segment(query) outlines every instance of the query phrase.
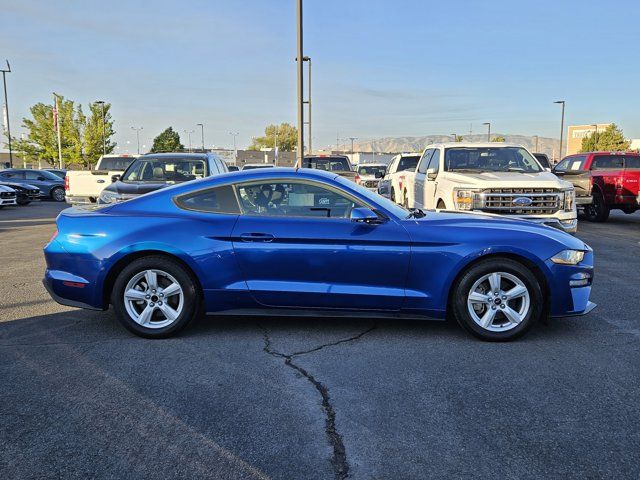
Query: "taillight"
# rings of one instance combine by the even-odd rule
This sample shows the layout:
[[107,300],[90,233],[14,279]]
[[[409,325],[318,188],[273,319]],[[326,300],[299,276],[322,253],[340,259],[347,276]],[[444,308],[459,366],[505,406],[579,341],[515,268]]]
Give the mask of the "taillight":
[[65,177],[64,180],[64,187],[67,192],[69,189],[69,179],[66,175]]
[[357,173],[354,178],[354,180],[358,185],[360,182],[360,177]]

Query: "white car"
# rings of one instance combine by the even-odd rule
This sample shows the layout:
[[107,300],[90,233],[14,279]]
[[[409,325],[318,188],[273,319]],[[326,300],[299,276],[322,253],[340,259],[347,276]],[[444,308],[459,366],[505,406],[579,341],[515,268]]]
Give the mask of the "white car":
[[493,142],[489,143],[447,143],[430,145],[424,150],[415,172],[404,172],[401,195],[397,202],[411,208],[475,211],[512,216],[552,226],[570,233],[577,231],[577,216],[573,184],[562,180],[544,169],[533,155],[524,147],[520,145]]
[[17,192],[13,188],[6,186],[0,185],[0,208],[3,208],[5,206],[11,206],[17,204]]
[[367,163],[365,164],[360,164],[355,166],[354,169],[357,174],[355,178],[356,183],[372,191],[376,192],[380,181],[384,176],[386,172],[387,164]]
[[67,203],[74,204],[86,204],[97,203],[99,197],[104,188],[108,186],[119,178],[126,169],[138,156],[136,155],[104,155],[100,157],[93,170],[71,171],[66,171],[65,184],[65,198]]
[[381,183],[385,184],[383,191],[378,190],[381,195],[385,196],[398,203],[402,203],[401,199],[403,198],[402,193],[405,189],[404,180],[406,172],[414,172],[421,157],[421,152],[413,153],[402,153],[393,157],[387,169],[384,177]]

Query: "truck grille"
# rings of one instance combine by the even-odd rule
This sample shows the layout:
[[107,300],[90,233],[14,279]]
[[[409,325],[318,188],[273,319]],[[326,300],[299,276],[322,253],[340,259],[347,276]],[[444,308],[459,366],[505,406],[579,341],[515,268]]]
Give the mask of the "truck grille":
[[[561,208],[560,193],[558,190],[551,188],[501,188],[485,190],[481,195],[482,201],[482,211],[503,214],[531,215],[540,214],[554,214]],[[531,200],[522,200],[523,204],[518,204],[518,198]]]

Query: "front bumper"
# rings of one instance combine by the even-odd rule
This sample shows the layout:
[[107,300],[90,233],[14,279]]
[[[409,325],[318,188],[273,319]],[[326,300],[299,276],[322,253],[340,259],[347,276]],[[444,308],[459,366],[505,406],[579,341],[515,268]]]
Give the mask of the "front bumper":
[[576,205],[579,206],[589,205],[593,203],[593,196],[577,196],[575,200]]
[[16,196],[12,196],[14,197],[8,197],[0,198],[0,205],[3,206],[7,206],[16,205],[17,203]]
[[520,217],[524,220],[532,221],[532,222],[546,225],[563,231],[567,233],[577,233],[577,228],[578,222],[577,218],[564,219],[544,217]]

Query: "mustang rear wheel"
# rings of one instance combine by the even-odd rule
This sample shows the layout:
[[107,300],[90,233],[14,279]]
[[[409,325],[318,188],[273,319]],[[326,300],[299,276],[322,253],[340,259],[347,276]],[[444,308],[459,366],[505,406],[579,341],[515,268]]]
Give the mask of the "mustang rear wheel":
[[493,341],[503,341],[515,339],[527,332],[542,315],[544,309],[541,287],[534,274],[524,265],[509,259],[492,258],[474,265],[463,275],[455,289],[452,302],[453,312],[459,323],[470,332],[481,339]]
[[136,260],[123,269],[116,279],[112,293],[111,301],[119,321],[129,330],[138,335],[149,338],[164,338],[174,334],[186,326],[199,313],[200,297],[196,283],[189,272],[178,262],[162,256],[151,256]]

